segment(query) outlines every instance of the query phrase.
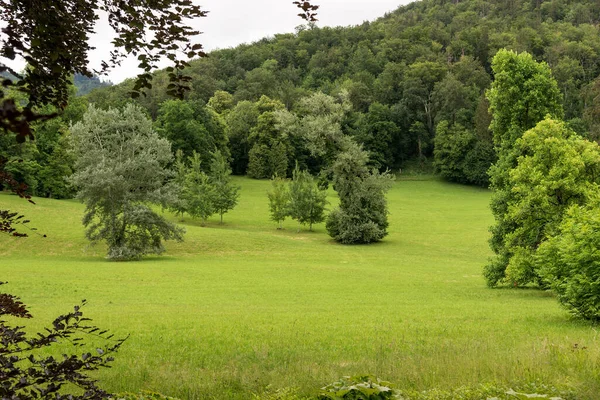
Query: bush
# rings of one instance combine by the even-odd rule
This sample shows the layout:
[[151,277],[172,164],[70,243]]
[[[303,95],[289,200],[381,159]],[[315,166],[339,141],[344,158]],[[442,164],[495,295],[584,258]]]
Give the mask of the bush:
[[474,387],[460,387],[449,390],[434,389],[423,391],[395,389],[395,385],[370,375],[361,375],[352,377],[347,376],[323,388],[318,396],[318,400],[373,400],[384,399],[407,400],[523,400],[534,398],[552,400],[558,400],[575,399],[570,391],[562,390],[552,386],[537,382],[517,385],[516,390],[494,384],[484,384]]
[[400,394],[393,386],[392,384],[370,375],[358,375],[352,377],[346,376],[335,382],[322,388],[321,392],[318,396],[318,400],[356,400],[401,399]]
[[600,250],[600,234],[600,208],[597,204],[590,207],[574,206],[568,210],[566,215],[561,224],[557,234],[541,245],[538,251],[538,261],[542,267],[540,273],[557,295],[559,301],[564,306],[574,315],[597,322],[600,321]]

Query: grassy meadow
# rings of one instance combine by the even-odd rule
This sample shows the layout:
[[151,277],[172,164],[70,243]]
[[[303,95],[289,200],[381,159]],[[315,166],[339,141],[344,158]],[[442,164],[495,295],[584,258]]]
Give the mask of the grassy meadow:
[[246,399],[270,386],[277,388],[298,387],[306,395],[343,375],[371,373],[409,389],[449,388],[490,382],[509,385],[538,381],[572,388],[580,399],[597,399],[600,392],[600,335],[597,327],[571,319],[550,294],[536,290],[487,289],[480,271],[490,254],[487,244],[488,227],[493,221],[488,207],[489,191],[444,183],[434,179],[397,181],[389,194],[390,234],[381,243],[365,246],[342,246],[330,240],[323,224],[296,232],[296,222],[286,220],[282,232],[269,220],[266,194],[270,182],[236,178],[242,189],[239,207],[225,215],[223,226],[215,215],[206,228],[188,218],[182,223],[187,231],[184,243],[168,243],[166,255],[123,264],[104,261],[103,246],[88,248],[80,221],[84,206],[78,202],[37,199],[35,206],[8,194],[0,194],[0,207],[23,212],[47,239],[33,233],[27,240],[0,235],[0,280],[11,283],[4,289],[22,298],[36,318],[25,323],[33,329],[49,324],[56,315],[69,310],[84,297],[89,302],[84,311],[99,327],[111,329],[118,336],[130,335],[111,368],[98,373],[102,386],[111,391],[153,390],[185,399],[215,398]]

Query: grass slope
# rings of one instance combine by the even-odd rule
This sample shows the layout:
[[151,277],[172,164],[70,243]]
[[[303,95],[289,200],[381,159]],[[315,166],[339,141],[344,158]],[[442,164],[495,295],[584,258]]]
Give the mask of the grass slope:
[[38,199],[35,207],[7,194],[0,195],[0,208],[20,209],[48,239],[33,235],[26,240],[0,236],[0,280],[10,281],[9,291],[22,297],[35,316],[31,323],[35,328],[47,323],[84,297],[90,302],[86,312],[97,325],[130,337],[114,363],[114,368],[98,374],[105,388],[115,391],[146,389],[184,398],[246,398],[270,384],[276,387],[298,386],[306,395],[344,374],[372,373],[410,389],[447,388],[489,382],[508,384],[541,380],[549,384],[573,386],[581,399],[593,399],[600,390],[600,346],[597,328],[570,319],[549,294],[534,290],[487,289],[480,271],[490,253],[487,246],[487,228],[492,222],[488,208],[489,192],[435,181],[398,181],[389,194],[390,234],[382,243],[366,246],[341,246],[330,240],[323,225],[297,233],[293,221],[286,221],[283,232],[268,220],[266,192],[269,182],[238,179],[243,191],[239,206],[219,225],[217,216],[204,228],[187,219],[185,243],[168,243],[166,255],[129,263],[111,263],[104,260],[102,247],[88,249],[80,222],[83,206],[77,202]]

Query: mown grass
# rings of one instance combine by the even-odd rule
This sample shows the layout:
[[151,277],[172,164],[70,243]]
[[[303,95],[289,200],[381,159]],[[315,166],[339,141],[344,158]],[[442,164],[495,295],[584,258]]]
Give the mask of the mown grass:
[[52,318],[85,298],[90,302],[85,311],[97,324],[122,336],[130,334],[113,367],[98,374],[103,386],[112,391],[152,390],[182,398],[246,399],[267,387],[297,387],[306,395],[345,374],[372,373],[408,389],[448,388],[490,382],[506,385],[536,381],[573,388],[580,399],[597,399],[600,392],[600,340],[597,327],[571,319],[550,294],[535,290],[487,289],[480,271],[489,256],[487,227],[493,222],[488,207],[489,191],[428,180],[398,181],[389,194],[390,234],[382,243],[366,246],[341,246],[329,239],[323,224],[297,234],[295,222],[287,221],[282,232],[268,218],[266,194],[270,183],[239,178],[242,194],[238,208],[225,216],[225,225],[219,225],[217,216],[204,228],[186,218],[186,242],[168,244],[166,255],[128,263],[105,262],[102,247],[88,248],[80,222],[83,206],[77,202],[37,199],[35,207],[7,194],[0,195],[0,207],[23,211],[46,238],[33,235],[26,240],[0,236],[0,280],[11,282],[7,290],[22,297],[36,318],[31,321],[32,329],[49,323]]

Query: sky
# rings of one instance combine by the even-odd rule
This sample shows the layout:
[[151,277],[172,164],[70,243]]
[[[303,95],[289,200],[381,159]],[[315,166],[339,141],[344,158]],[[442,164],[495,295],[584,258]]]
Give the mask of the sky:
[[[232,47],[244,43],[250,43],[275,34],[294,32],[296,27],[305,21],[296,15],[300,10],[293,4],[293,0],[195,0],[194,3],[201,5],[203,10],[209,11],[208,16],[192,22],[192,27],[204,33],[197,37],[196,41],[203,44],[206,51]],[[313,3],[320,5],[317,26],[344,26],[355,25],[374,20],[413,0],[314,0]],[[90,44],[97,49],[89,54],[90,68],[99,68],[101,60],[107,59],[112,46],[110,42],[114,33],[103,16],[96,27],[96,33],[90,39]],[[108,76],[100,78],[118,83],[127,78],[135,76],[138,72],[136,60],[132,58],[125,61],[122,66],[111,71]],[[10,63],[9,65],[19,70],[23,68],[23,63]],[[167,66],[168,62],[160,65]]]

